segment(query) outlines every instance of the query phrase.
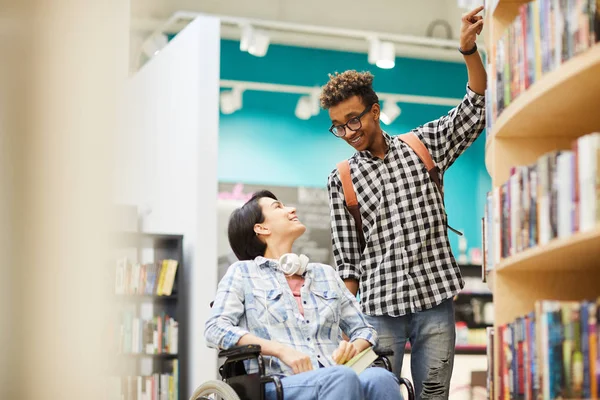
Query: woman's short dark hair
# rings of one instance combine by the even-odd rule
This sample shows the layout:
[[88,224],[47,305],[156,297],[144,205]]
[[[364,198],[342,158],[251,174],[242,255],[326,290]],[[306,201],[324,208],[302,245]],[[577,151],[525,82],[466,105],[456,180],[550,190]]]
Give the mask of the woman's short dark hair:
[[271,192],[267,190],[262,190],[257,192],[241,207],[235,210],[230,217],[228,227],[228,235],[230,246],[239,260],[252,260],[259,256],[264,256],[267,245],[259,239],[254,230],[254,224],[265,222],[261,207],[258,203],[261,198],[269,198],[277,200],[276,196]]

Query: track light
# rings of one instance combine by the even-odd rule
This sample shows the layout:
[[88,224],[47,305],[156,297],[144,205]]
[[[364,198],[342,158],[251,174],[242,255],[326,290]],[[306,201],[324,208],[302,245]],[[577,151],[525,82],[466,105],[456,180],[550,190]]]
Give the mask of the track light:
[[250,54],[258,57],[262,57],[266,55],[269,45],[270,41],[269,37],[266,32],[257,30],[249,25],[244,25],[242,28],[242,33],[240,43],[240,51],[246,51]]
[[368,62],[371,64],[374,64],[383,69],[392,69],[395,65],[395,47],[394,43],[390,42],[383,42],[376,38],[370,38],[369,41]]
[[381,120],[384,124],[389,125],[401,114],[401,110],[395,101],[391,100],[384,100],[384,106],[381,112],[380,117]]
[[154,56],[160,52],[168,43],[168,39],[165,35],[161,33],[162,34],[156,34],[151,36],[144,42],[142,46],[142,50],[146,56],[150,58]]
[[220,106],[222,114],[231,114],[238,110],[242,108],[242,89],[238,88],[233,88],[232,90],[222,91],[220,95]]
[[312,94],[300,97],[297,104],[295,111],[296,117],[303,120],[307,120],[314,116],[318,115],[320,110],[319,107],[319,93],[312,93]]

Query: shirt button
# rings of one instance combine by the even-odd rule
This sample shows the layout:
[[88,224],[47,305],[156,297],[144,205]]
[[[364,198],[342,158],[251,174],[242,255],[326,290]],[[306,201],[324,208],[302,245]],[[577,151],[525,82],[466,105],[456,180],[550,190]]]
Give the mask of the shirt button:
[[320,358],[320,355],[317,355],[318,358]]
[[308,324],[310,321],[307,320],[306,323]]
[[310,341],[310,338],[307,338],[307,341]]
[[307,302],[305,301],[302,302],[305,304],[307,304]]

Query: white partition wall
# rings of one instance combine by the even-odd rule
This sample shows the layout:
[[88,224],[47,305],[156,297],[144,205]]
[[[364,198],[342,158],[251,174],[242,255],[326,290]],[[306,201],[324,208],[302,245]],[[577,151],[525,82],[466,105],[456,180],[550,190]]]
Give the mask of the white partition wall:
[[219,73],[220,43],[219,20],[209,17],[202,17],[195,20],[174,38],[169,44],[130,79],[127,125],[117,147],[118,170],[116,182],[116,203],[137,205],[150,211],[143,223],[143,231],[157,233],[175,233],[184,235],[185,288],[188,307],[186,353],[181,359],[187,369],[187,393],[180,393],[180,399],[188,398],[192,388],[205,380],[216,378],[217,368],[215,352],[206,348],[203,336],[204,323],[209,314],[209,304],[215,294],[217,270],[217,246],[215,234],[217,218],[217,177]]

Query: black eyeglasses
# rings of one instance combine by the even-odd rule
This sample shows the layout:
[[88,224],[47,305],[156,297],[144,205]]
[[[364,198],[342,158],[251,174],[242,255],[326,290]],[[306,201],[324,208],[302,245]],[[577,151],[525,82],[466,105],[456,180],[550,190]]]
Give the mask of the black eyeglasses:
[[344,137],[346,134],[346,127],[352,131],[356,131],[362,128],[361,118],[368,112],[372,109],[373,104],[371,104],[361,113],[357,116],[352,118],[342,125],[332,125],[329,130],[333,134],[337,137]]

